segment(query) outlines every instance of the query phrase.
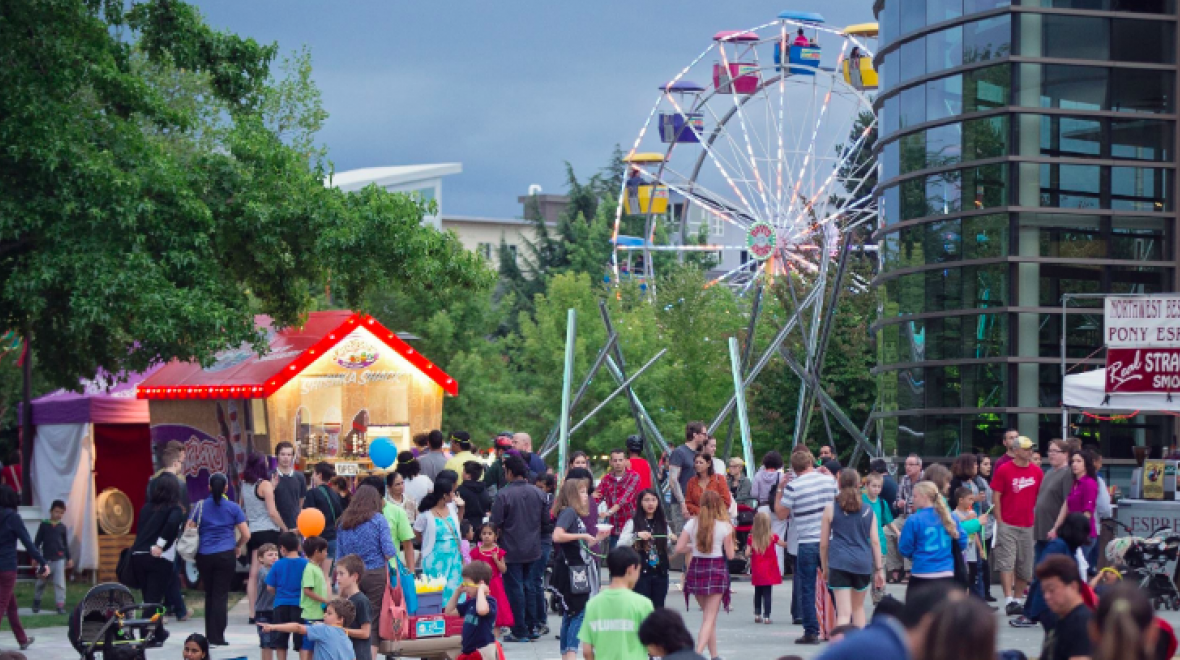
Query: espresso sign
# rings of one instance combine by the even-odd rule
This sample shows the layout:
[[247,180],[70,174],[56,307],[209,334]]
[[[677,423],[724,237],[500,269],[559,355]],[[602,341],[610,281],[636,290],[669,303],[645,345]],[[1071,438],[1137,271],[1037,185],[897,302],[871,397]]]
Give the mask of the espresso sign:
[[1180,348],[1144,348],[1140,349],[1118,348],[1109,348],[1107,352],[1105,392],[1112,393],[1160,392],[1180,392]]
[[1105,299],[1105,321],[1104,337],[1107,348],[1180,347],[1180,296],[1163,294],[1148,296],[1113,296]]

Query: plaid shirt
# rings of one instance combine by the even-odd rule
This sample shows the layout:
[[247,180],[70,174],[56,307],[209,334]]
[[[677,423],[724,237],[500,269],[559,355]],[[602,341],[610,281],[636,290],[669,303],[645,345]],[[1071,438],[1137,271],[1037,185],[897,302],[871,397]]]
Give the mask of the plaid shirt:
[[913,494],[914,487],[917,482],[922,480],[924,474],[924,470],[915,481],[910,479],[909,475],[904,475],[899,483],[898,498],[904,500],[905,504],[904,508],[899,515],[910,515],[914,513]]
[[602,501],[609,507],[618,504],[618,509],[610,518],[614,535],[619,535],[626,523],[634,517],[636,505],[636,497],[640,489],[640,479],[638,474],[627,470],[620,479],[609,472],[599,481],[598,490],[602,497]]

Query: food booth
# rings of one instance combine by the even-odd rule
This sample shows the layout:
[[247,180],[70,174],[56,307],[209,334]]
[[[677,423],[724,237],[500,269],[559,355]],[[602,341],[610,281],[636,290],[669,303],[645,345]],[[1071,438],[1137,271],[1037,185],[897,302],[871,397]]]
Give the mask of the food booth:
[[250,451],[272,454],[278,442],[293,442],[303,469],[320,460],[336,463],[339,474],[355,475],[373,467],[367,456],[369,440],[386,436],[400,449],[409,449],[412,435],[440,427],[443,395],[458,395],[458,382],[371,316],[344,311],[311,312],[302,326],[277,330],[268,317],[257,317],[256,323],[266,334],[269,350],[262,356],[246,345],[221,352],[208,368],[192,362],[171,361],[139,386],[138,397],[149,402],[151,442],[158,449],[171,440],[185,443],[189,497],[194,500],[207,496],[207,476],[223,471],[235,486]]

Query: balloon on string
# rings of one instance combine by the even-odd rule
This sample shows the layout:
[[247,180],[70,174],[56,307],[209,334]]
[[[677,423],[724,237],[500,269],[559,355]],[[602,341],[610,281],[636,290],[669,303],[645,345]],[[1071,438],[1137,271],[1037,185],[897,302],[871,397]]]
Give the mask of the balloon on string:
[[370,443],[368,449],[370,458],[375,467],[382,469],[386,469],[393,465],[397,458],[398,451],[396,447],[390,439],[386,437],[382,437],[374,440]]
[[323,532],[326,523],[325,518],[323,513],[317,509],[311,508],[301,510],[297,518],[297,527],[302,536],[306,538],[314,536],[318,536]]

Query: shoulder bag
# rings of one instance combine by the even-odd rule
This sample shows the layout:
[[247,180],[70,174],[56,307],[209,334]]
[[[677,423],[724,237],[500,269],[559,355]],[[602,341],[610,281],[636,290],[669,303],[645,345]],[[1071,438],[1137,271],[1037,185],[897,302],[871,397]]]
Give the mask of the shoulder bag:
[[954,580],[960,587],[965,589],[969,588],[969,574],[962,552],[958,549],[957,540],[947,534],[950,541],[950,553],[952,557],[954,569]]
[[131,589],[139,589],[141,586],[132,566],[130,548],[123,548],[120,552],[116,567],[116,577],[119,582]]
[[[559,589],[570,596],[581,596],[590,594],[592,590],[591,577],[590,573],[591,567],[583,561],[581,551],[583,541],[574,541],[572,550],[578,555],[578,563],[571,563],[569,556],[569,544],[561,544],[560,552],[561,562],[566,570],[566,579],[563,584],[558,585]],[[586,533],[586,529],[579,517],[577,533]]]
[[204,499],[196,505],[195,520],[196,526],[190,528],[186,525],[180,537],[176,542],[176,549],[178,554],[187,562],[193,562],[198,552],[200,543],[199,530],[203,509]]
[[406,608],[403,589],[398,578],[398,573],[397,569],[391,569],[389,578],[386,583],[379,616],[379,635],[381,639],[395,641],[406,640],[409,636],[409,616]]

